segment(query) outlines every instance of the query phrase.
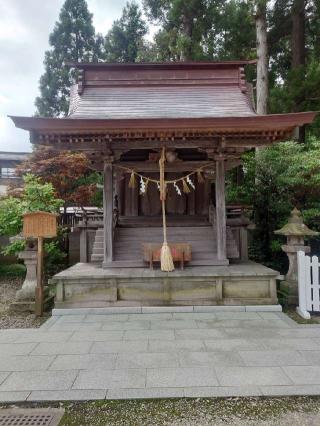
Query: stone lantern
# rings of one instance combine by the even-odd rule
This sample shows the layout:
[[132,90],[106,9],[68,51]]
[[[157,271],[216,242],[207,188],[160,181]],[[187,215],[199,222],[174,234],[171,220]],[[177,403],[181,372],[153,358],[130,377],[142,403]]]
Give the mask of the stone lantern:
[[[11,305],[11,309],[15,311],[23,311],[28,312],[34,310],[35,295],[35,291],[37,284],[37,242],[33,240],[26,240],[26,249],[22,251],[18,254],[19,259],[23,260],[26,267],[26,276],[21,288],[16,292],[15,301],[13,301]],[[14,237],[14,239],[21,238],[23,237],[19,236],[20,237]]]
[[310,247],[305,244],[305,237],[317,236],[319,233],[311,230],[303,223],[302,214],[297,208],[294,208],[291,213],[288,223],[279,230],[275,231],[275,234],[287,236],[287,244],[282,246],[282,250],[287,254],[289,261],[289,268],[287,273],[285,276],[285,283],[289,289],[289,304],[298,304],[298,282],[297,259],[297,252],[302,251],[306,253],[310,253]]

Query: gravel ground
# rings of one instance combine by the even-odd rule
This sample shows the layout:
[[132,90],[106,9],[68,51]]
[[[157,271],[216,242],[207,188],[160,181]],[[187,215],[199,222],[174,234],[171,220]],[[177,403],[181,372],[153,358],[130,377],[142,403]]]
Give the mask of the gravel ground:
[[0,329],[19,328],[33,328],[38,327],[47,319],[46,317],[40,318],[35,317],[34,313],[18,313],[10,311],[10,305],[15,299],[15,295],[17,290],[21,288],[23,280],[23,278],[8,278],[0,277]]
[[[320,424],[320,397],[287,397],[285,398],[217,398],[142,400],[110,401],[66,403],[38,404],[20,404],[19,407],[33,408],[46,407],[62,407],[66,410],[59,426],[176,426],[264,426],[315,426]],[[3,405],[3,408],[8,408],[8,405]]]
[[78,426],[82,425],[99,426],[105,425],[120,426],[149,426],[153,425],[166,426],[206,426],[210,425],[223,426],[227,425],[242,426],[249,426],[304,425],[320,424],[320,398],[301,397],[297,398],[221,398],[209,399],[205,398],[169,400],[121,401],[112,401],[102,402],[65,404],[66,413],[59,426]]

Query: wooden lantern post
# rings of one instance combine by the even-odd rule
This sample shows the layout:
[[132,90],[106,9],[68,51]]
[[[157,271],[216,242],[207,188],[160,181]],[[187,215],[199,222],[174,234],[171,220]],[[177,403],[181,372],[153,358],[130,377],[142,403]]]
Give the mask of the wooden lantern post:
[[35,312],[36,316],[42,316],[44,308],[43,272],[43,261],[44,257],[43,242],[44,238],[51,238],[57,236],[57,215],[52,213],[38,211],[36,212],[26,213],[23,218],[23,236],[26,238],[37,238],[38,242],[37,265],[37,285],[35,295]]

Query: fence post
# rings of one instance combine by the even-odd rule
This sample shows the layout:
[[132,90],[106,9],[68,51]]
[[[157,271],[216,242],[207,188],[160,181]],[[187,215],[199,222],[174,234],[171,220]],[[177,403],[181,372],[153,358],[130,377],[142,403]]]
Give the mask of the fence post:
[[310,314],[307,310],[307,303],[306,296],[307,298],[306,289],[306,256],[304,252],[302,251],[298,251],[297,255],[298,269],[298,287],[299,301],[299,305],[296,309],[297,313],[303,318],[306,319],[310,319]]

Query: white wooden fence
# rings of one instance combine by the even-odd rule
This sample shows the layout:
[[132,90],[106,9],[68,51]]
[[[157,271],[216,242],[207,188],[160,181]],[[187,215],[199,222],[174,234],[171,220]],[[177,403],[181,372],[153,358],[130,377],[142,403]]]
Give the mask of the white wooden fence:
[[319,275],[320,265],[319,258],[315,256],[310,257],[306,255],[303,251],[299,251],[297,255],[298,259],[298,280],[299,302],[299,306],[297,307],[297,311],[299,315],[306,319],[310,319],[310,311],[320,311],[320,298],[319,296],[320,292]]

